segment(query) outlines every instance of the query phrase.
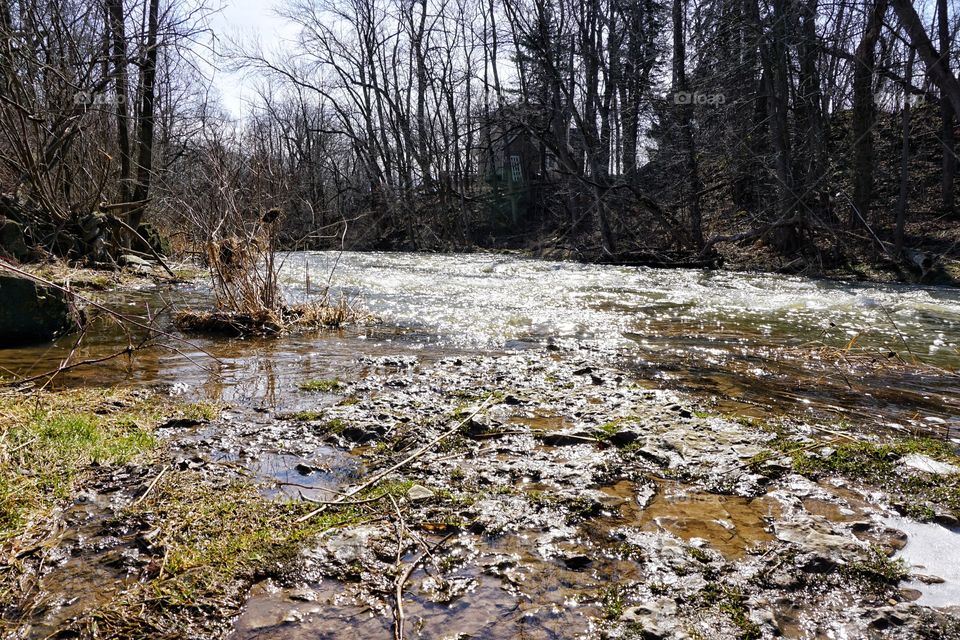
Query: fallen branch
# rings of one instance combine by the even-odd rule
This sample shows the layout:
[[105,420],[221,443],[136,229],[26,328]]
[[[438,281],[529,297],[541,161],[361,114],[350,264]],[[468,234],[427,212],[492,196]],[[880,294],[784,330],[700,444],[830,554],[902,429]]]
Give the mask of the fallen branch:
[[729,235],[715,236],[707,241],[700,253],[701,258],[709,255],[714,246],[721,243],[737,243],[764,237],[775,229],[782,227],[798,224],[804,221],[803,215],[795,215],[789,218],[784,217],[773,222],[762,225],[760,227],[743,232]]
[[374,485],[391,473],[404,466],[424,453],[447,437],[455,433],[488,406],[494,395],[490,394],[482,404],[468,416],[449,429],[433,439],[396,464],[375,475],[371,478],[347,493],[342,498],[322,505],[294,521],[300,523],[310,519],[323,512],[329,507],[344,504],[345,500]]
[[131,226],[117,216],[110,216],[111,220],[119,224],[137,237],[147,248],[150,253],[170,276],[173,280],[180,280],[159,254],[143,236]]

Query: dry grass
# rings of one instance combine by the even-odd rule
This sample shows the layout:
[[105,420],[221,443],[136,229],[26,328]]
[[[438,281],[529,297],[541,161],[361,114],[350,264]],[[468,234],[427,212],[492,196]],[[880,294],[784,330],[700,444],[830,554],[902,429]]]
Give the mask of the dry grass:
[[284,302],[279,280],[282,261],[278,260],[275,223],[283,214],[273,208],[251,224],[244,224],[242,220],[233,221],[234,234],[220,240],[211,240],[206,243],[205,255],[216,299],[216,308],[212,310],[182,310],[174,315],[174,324],[178,329],[188,332],[237,336],[254,335],[275,335],[297,330],[336,328],[348,323],[369,320],[371,316],[359,310],[356,302],[342,297],[334,301],[327,291],[321,299],[309,303],[289,305]]
[[291,305],[281,305],[276,310],[260,309],[248,312],[221,310],[209,311],[181,310],[174,315],[174,323],[177,328],[185,332],[235,336],[256,335],[275,335],[300,330],[312,330],[328,328],[337,328],[350,323],[365,322],[371,320],[371,316],[346,300],[342,298],[332,304],[325,299],[314,303]]

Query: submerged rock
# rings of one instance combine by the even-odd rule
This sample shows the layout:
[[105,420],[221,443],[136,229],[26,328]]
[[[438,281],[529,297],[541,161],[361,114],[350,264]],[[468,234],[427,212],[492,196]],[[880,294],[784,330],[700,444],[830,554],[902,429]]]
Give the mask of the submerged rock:
[[0,299],[3,303],[0,307],[0,346],[12,346],[47,341],[72,332],[79,328],[78,317],[66,294],[58,290],[19,276],[0,274]]

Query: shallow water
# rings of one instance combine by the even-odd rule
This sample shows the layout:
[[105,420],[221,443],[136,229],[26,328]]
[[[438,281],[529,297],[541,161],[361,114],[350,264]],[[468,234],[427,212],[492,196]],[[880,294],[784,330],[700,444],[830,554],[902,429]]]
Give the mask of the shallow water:
[[904,585],[917,590],[922,594],[917,603],[936,607],[949,606],[958,606],[960,602],[960,529],[946,527],[933,523],[920,523],[901,517],[887,517],[883,519],[884,524],[907,534],[907,544],[895,555],[904,561],[912,574],[936,577],[928,584],[919,580],[909,580]]
[[[588,265],[485,254],[433,255],[426,254],[305,252],[286,254],[283,278],[290,301],[315,298],[330,279],[336,292],[355,299],[383,321],[379,326],[273,339],[222,340],[192,339],[193,346],[161,340],[163,347],[139,352],[133,360],[117,359],[63,376],[63,382],[170,384],[179,392],[282,410],[298,408],[297,384],[306,379],[361,376],[367,368],[357,356],[416,355],[423,361],[456,352],[512,350],[548,346],[596,351],[618,358],[646,384],[685,390],[715,401],[720,411],[757,416],[813,411],[832,420],[946,434],[960,429],[960,377],[952,373],[960,363],[960,291],[951,288],[843,283],[777,275]],[[202,287],[190,286],[168,291],[153,289],[106,296],[111,306],[141,316],[173,300],[175,306],[207,305],[210,295]],[[21,375],[50,369],[66,356],[76,340],[71,335],[52,345],[0,351],[0,368]],[[103,323],[85,336],[77,357],[100,357],[126,345],[129,338]]]

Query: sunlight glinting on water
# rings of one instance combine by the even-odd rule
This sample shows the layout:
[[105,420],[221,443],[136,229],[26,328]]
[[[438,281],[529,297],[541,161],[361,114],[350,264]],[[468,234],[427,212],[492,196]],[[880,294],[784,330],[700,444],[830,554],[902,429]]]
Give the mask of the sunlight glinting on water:
[[[336,288],[350,296],[359,295],[364,305],[388,323],[432,334],[448,344],[474,348],[501,347],[512,341],[578,339],[600,347],[619,348],[631,343],[624,332],[656,333],[667,327],[688,332],[766,337],[777,343],[799,343],[818,340],[841,348],[853,338],[900,351],[904,340],[912,352],[942,366],[955,366],[960,359],[960,293],[947,289],[898,285],[848,284],[777,275],[599,266],[542,261],[487,254],[437,255],[380,253],[342,254],[332,280]],[[305,273],[309,272],[314,291],[327,280],[337,254],[314,252],[288,255],[284,276],[290,298],[306,298]]]

